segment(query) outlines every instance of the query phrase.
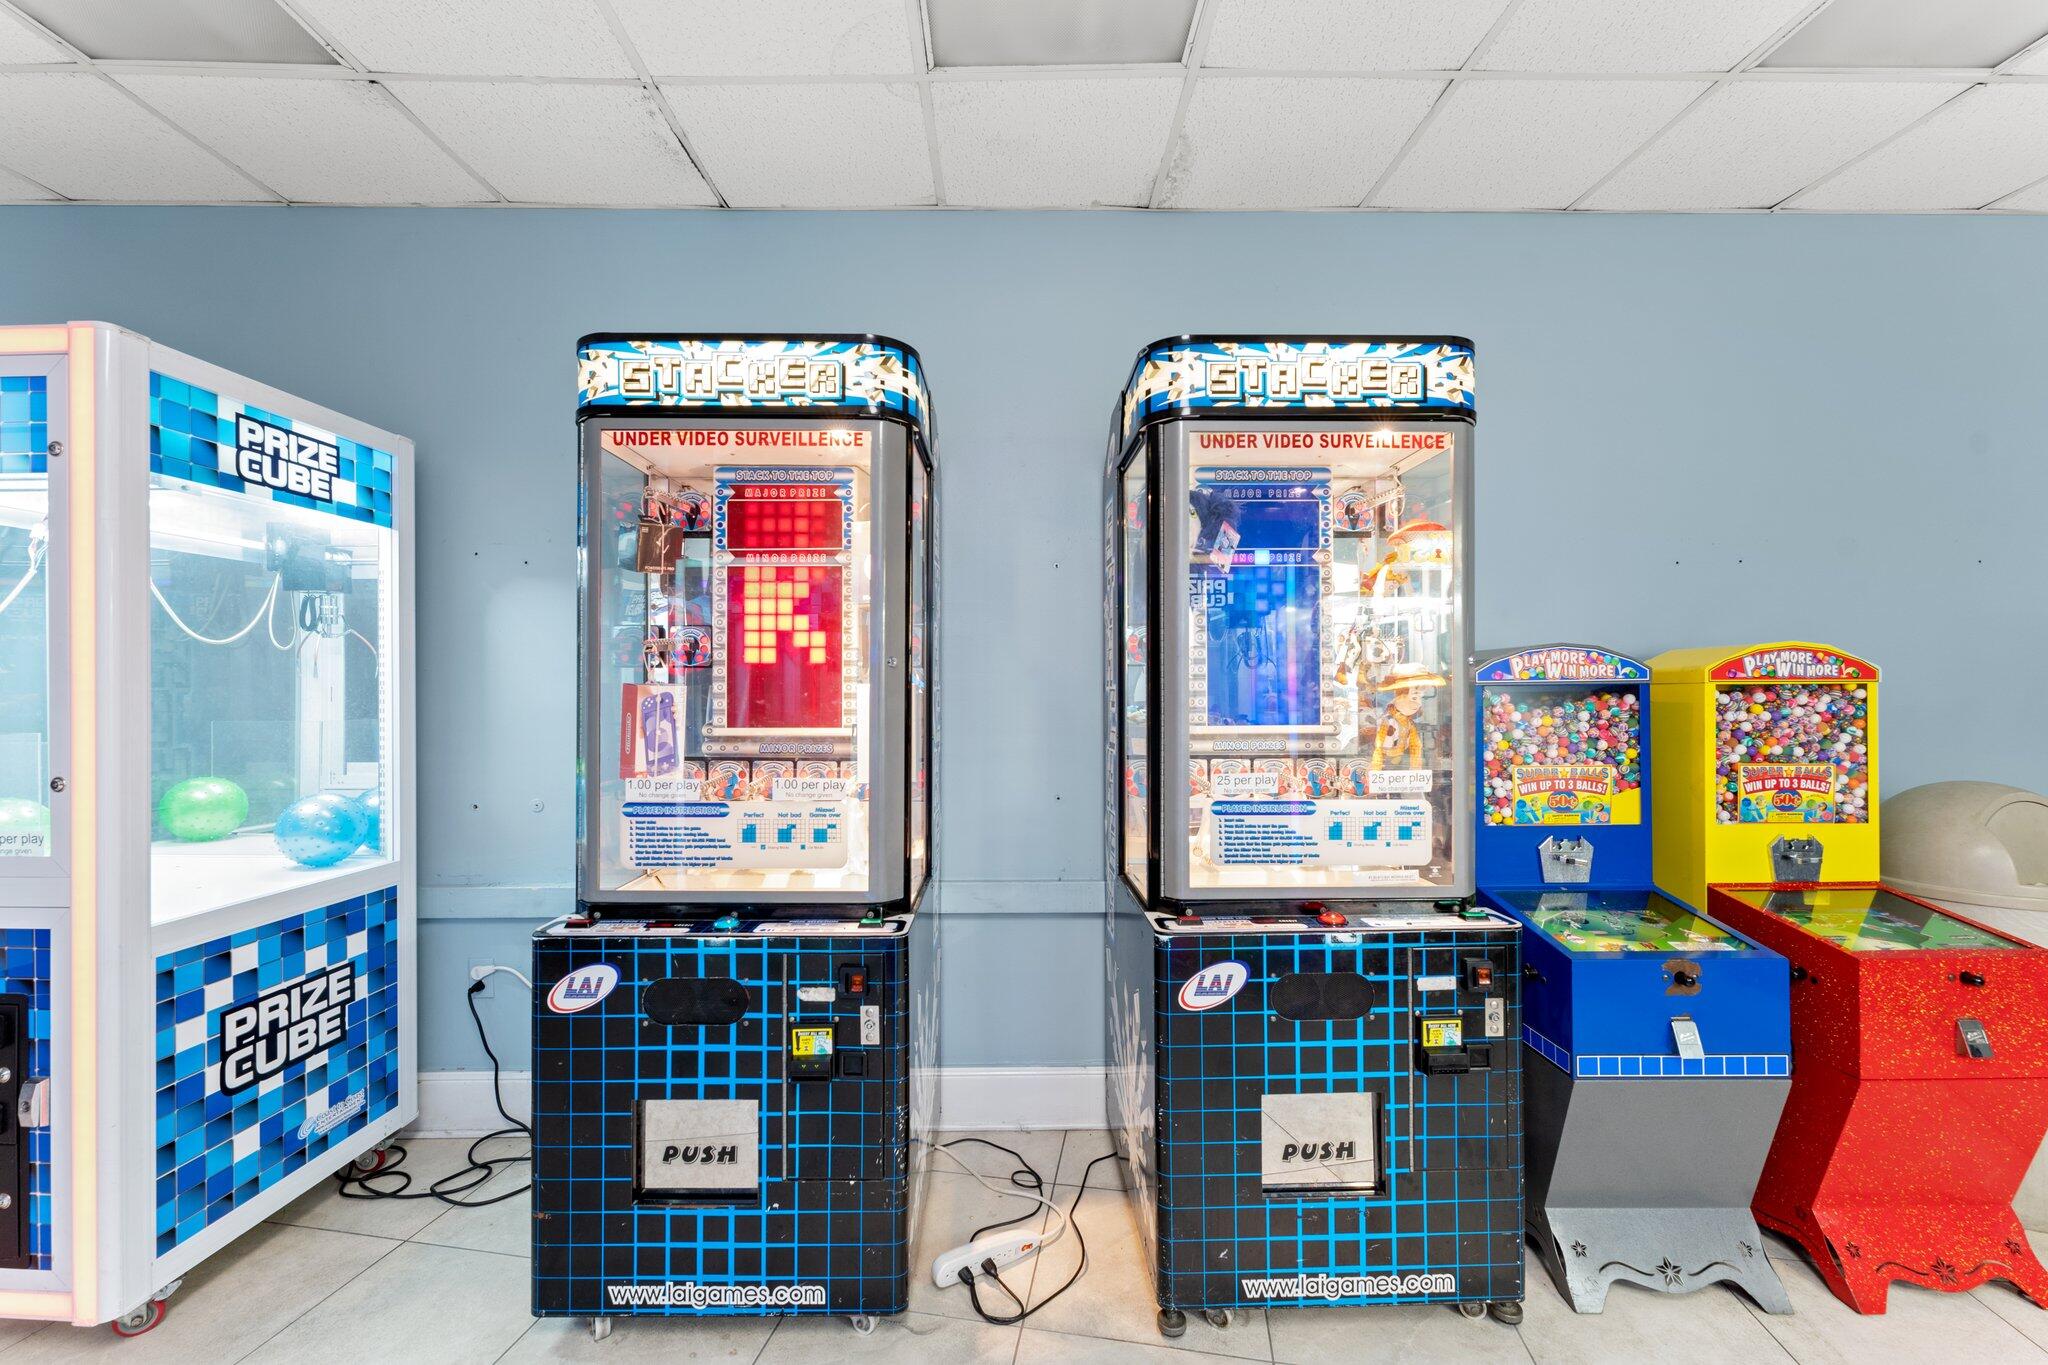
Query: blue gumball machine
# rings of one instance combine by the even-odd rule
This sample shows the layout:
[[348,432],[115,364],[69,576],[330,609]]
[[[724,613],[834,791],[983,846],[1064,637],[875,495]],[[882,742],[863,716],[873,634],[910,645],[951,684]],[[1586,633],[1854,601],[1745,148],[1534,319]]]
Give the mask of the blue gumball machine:
[[1735,1285],[1769,1313],[1791,1311],[1749,1208],[1789,1087],[1789,974],[1785,959],[1666,894],[1651,881],[1650,745],[1644,717],[1650,676],[1646,665],[1605,650],[1573,644],[1482,653],[1474,678],[1481,775],[1476,834],[1479,902],[1523,925],[1527,1213],[1534,1247],[1577,1312],[1599,1312],[1614,1281],[1679,1294],[1721,1281]]
[[337,865],[363,845],[372,827],[372,815],[358,799],[334,793],[324,793],[298,800],[281,813],[274,826],[274,840],[285,855],[303,866],[321,868]]

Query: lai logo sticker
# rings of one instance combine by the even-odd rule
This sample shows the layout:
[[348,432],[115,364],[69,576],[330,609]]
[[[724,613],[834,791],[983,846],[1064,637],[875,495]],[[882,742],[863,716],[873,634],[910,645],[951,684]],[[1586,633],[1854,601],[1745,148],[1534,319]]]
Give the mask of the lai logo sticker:
[[1192,1011],[1203,1011],[1222,1005],[1239,993],[1248,981],[1249,972],[1245,964],[1232,960],[1204,967],[1182,985],[1178,995],[1180,1007]]
[[559,1014],[573,1014],[596,1005],[609,995],[618,984],[620,975],[618,969],[609,964],[599,963],[575,969],[558,980],[550,990],[547,999],[549,1010]]

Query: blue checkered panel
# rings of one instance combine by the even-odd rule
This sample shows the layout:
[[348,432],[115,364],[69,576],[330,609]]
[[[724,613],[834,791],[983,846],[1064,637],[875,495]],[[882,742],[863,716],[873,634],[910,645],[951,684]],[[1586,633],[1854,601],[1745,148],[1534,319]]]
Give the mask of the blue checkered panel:
[[[1463,963],[1476,957],[1492,962],[1496,980],[1512,982],[1519,971],[1519,929],[1157,935],[1154,941],[1154,1023],[1157,1064],[1157,1216],[1162,1304],[1193,1307],[1296,1303],[1518,1300],[1522,1297],[1523,1237],[1520,1025],[1514,991],[1507,992],[1504,1037],[1485,1036],[1484,996],[1460,990],[1417,992],[1417,977],[1459,978]],[[1262,1182],[1263,1095],[1366,1094],[1377,1100],[1378,1185],[1369,1189],[1267,1189]],[[1373,1005],[1362,1017],[1291,1018],[1278,1013],[1271,992],[1283,976],[1353,973],[1367,981]],[[1418,1016],[1441,1018],[1456,1013],[1467,1045],[1482,1045],[1487,1059],[1466,1073],[1426,1073],[1419,1062]],[[1245,987],[1221,1005],[1197,1011],[1180,1004],[1181,987],[1203,969],[1229,960],[1248,968]],[[1375,1277],[1453,1276],[1456,1288],[1408,1293],[1385,1285]],[[1245,1280],[1289,1280],[1298,1275],[1339,1282],[1252,1294]]]
[[[534,938],[534,1313],[538,1315],[836,1313],[894,1313],[908,1306],[911,955],[906,935],[826,937],[690,934],[568,935],[545,929]],[[639,1105],[650,1100],[753,1100],[759,1108],[759,1192],[690,1199],[644,1195],[637,1190]],[[730,1024],[664,1025],[645,1012],[644,991],[654,981],[702,983],[723,978],[745,990],[745,1015]],[[836,1075],[804,1080],[787,1074],[789,1029],[837,1025]],[[550,988],[573,970],[598,964],[616,968],[619,984],[597,1004],[570,1014],[551,1008]],[[823,1287],[822,1301],[705,1302],[687,1289]],[[860,1005],[880,1006],[882,1043],[857,1044]],[[866,972],[865,994],[831,996],[849,966]]]
[[[157,1254],[167,1252],[392,1111],[399,1100],[399,935],[397,890],[387,888],[160,956],[156,962],[157,1002],[156,1092]],[[221,1013],[291,983],[313,979],[346,961],[355,967],[356,997],[346,1005],[342,1042],[240,1088],[223,1087]]]
[[[150,377],[150,462],[152,472],[388,527],[392,525],[393,455],[218,394],[153,371]],[[235,449],[235,417],[238,412],[288,430],[304,430],[333,441],[339,449],[339,471],[336,476],[336,499],[330,502],[260,485],[253,485],[220,467],[220,449]]]
[[[43,1077],[51,1075],[51,935],[47,929],[0,927],[0,994],[18,995],[28,998],[29,1075]],[[52,1201],[51,1196],[51,1129],[43,1127],[28,1130],[30,1172],[28,1244],[33,1269],[49,1269],[51,1262]]]
[[0,475],[46,472],[49,436],[47,378],[41,375],[0,375]]

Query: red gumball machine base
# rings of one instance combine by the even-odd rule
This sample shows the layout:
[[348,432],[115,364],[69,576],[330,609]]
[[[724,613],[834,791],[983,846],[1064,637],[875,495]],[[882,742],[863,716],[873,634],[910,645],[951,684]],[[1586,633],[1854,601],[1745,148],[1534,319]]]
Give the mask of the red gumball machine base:
[[1832,1291],[1860,1313],[1883,1314],[1893,1280],[1954,1293],[1999,1280],[2048,1308],[2048,1270],[2032,1250],[2011,1202],[2048,1128],[2048,953],[1936,908],[1873,886],[1713,887],[1709,911],[1720,922],[1763,942],[1792,961],[1793,1084],[1752,1205],[1759,1224],[1798,1241]]

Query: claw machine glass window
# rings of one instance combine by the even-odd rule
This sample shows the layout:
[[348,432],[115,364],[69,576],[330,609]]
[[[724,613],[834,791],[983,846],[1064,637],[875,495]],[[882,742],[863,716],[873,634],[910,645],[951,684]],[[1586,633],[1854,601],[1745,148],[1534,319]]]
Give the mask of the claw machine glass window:
[[51,506],[48,464],[50,382],[46,374],[0,372],[0,859],[38,859],[52,856],[51,818],[50,577],[47,561]]
[[932,683],[929,635],[933,546],[931,536],[931,476],[922,456],[914,452],[910,464],[909,614],[907,624],[911,690],[908,717],[912,771],[909,832],[910,900],[917,903],[931,865],[930,779],[933,756],[931,715]]
[[[1123,675],[1120,750],[1120,774],[1123,874],[1141,894],[1147,893],[1150,846],[1148,822],[1150,774],[1145,750],[1149,691],[1149,613],[1146,564],[1148,507],[1145,462],[1137,458],[1126,468],[1121,481],[1117,575],[1121,632],[1118,644]],[[1191,796],[1206,796],[1206,763],[1190,764]]]
[[[930,495],[899,473],[877,480],[876,445],[896,438],[893,427],[848,424],[819,432],[720,427],[607,428],[597,433],[587,556],[594,599],[589,652],[592,743],[607,752],[588,815],[589,894],[851,897],[901,893],[904,876],[922,877],[928,812],[918,787],[877,807],[874,792],[894,793],[907,761],[920,773],[929,762],[926,694],[915,690],[907,703],[871,685],[872,671],[908,652],[913,680],[924,675],[928,612],[920,599],[902,625],[875,598],[885,578],[899,602],[926,594],[922,530],[875,539],[877,483],[892,507]],[[885,821],[911,826],[907,859],[900,833],[887,838],[882,870],[872,867]],[[894,729],[896,752],[877,740],[885,710]]]
[[333,877],[390,859],[391,840],[383,820],[391,769],[390,684],[382,664],[389,642],[392,533],[388,528],[277,500],[262,500],[160,473],[150,476],[151,697],[152,911],[159,923]]
[[1395,886],[1448,888],[1457,884],[1456,793],[1463,700],[1449,681],[1461,661],[1460,552],[1455,531],[1456,438],[1450,429],[1389,424],[1369,429],[1185,430],[1164,438],[1176,449],[1185,514],[1163,528],[1175,541],[1162,552],[1181,567],[1185,617],[1181,655],[1186,705],[1169,711],[1169,725],[1183,726],[1191,767],[1184,875],[1170,877],[1169,894],[1282,886],[1317,892]]

